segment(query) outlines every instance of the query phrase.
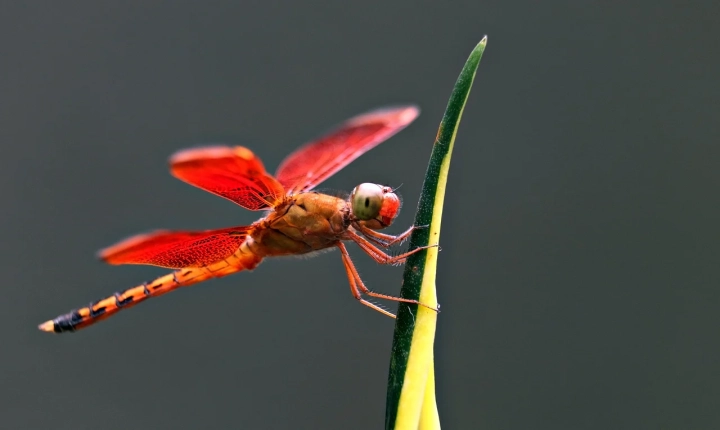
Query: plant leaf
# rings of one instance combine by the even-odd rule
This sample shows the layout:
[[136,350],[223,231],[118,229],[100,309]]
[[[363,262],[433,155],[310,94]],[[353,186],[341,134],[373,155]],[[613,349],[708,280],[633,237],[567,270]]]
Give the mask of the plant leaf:
[[[401,303],[398,309],[391,356],[386,407],[386,429],[440,429],[440,424],[435,399],[434,389],[433,348],[437,316],[436,312],[421,306]],[[487,41],[485,36],[471,53],[457,80],[438,131],[425,179],[414,225],[429,227],[415,230],[411,236],[409,249],[438,243],[445,190],[451,155],[461,116]],[[401,297],[417,300],[431,307],[437,307],[435,284],[438,246],[410,255],[405,266]]]

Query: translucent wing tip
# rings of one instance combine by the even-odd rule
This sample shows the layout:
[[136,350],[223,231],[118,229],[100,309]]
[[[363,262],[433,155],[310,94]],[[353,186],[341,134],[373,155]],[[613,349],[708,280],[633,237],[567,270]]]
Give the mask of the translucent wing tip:
[[390,106],[377,109],[358,116],[351,119],[348,123],[353,124],[358,124],[381,121],[394,123],[398,126],[404,127],[412,122],[419,116],[420,110],[418,106],[414,105],[401,105],[399,106]]
[[237,156],[246,160],[250,160],[254,158],[254,154],[247,148],[240,146],[233,147],[217,145],[210,146],[203,146],[181,150],[174,153],[170,158],[170,164],[173,165],[195,160],[199,158],[206,159],[232,157]]
[[109,264],[119,264],[112,259],[117,253],[142,243],[150,237],[172,232],[168,230],[154,230],[147,232],[134,235],[121,240],[114,244],[99,250],[95,253],[96,258]]

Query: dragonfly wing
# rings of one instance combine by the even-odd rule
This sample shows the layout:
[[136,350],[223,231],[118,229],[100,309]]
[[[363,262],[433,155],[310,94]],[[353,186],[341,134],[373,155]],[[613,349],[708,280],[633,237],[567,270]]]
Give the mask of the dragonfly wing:
[[261,210],[270,208],[281,200],[285,194],[285,190],[279,182],[267,173],[260,159],[248,149],[243,147],[213,146],[183,150],[176,153],[171,157],[170,162],[171,173],[176,177],[192,185],[230,200],[243,207],[250,210]]
[[130,264],[150,265],[171,268],[181,268],[207,266],[227,258],[237,251],[246,238],[250,229],[247,225],[246,226],[204,231],[157,231],[128,238],[114,245],[99,251],[98,256],[107,263],[115,265]]
[[276,177],[288,192],[306,191],[315,187],[364,153],[386,140],[410,124],[419,114],[419,109],[414,106],[402,106],[376,110],[351,118],[333,131],[317,140],[304,145],[286,158],[277,170]]

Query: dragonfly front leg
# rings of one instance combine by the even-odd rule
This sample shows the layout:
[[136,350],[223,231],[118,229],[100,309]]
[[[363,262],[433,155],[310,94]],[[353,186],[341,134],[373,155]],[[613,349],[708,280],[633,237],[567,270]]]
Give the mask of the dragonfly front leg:
[[375,244],[382,247],[387,248],[397,244],[401,244],[408,239],[411,233],[416,229],[425,228],[429,226],[412,226],[404,232],[398,235],[391,235],[378,232],[360,224],[353,225],[370,241]]
[[394,265],[404,264],[408,256],[429,248],[438,246],[437,244],[433,245],[419,247],[407,252],[394,256],[392,256],[386,253],[373,244],[370,240],[359,235],[350,230],[346,231],[346,238],[353,241],[374,260],[378,263]]
[[402,298],[398,297],[374,292],[370,290],[365,286],[350,257],[345,246],[341,241],[336,244],[340,250],[343,261],[349,280],[352,294],[359,302],[389,317],[396,318],[394,314],[364,299],[361,294],[364,294],[373,297],[400,302],[410,303],[420,305],[437,312],[438,309],[424,304],[416,300]]

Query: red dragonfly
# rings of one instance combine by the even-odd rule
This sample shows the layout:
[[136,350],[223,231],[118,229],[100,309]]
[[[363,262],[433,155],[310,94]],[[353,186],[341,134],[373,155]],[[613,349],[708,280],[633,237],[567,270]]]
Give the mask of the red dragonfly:
[[170,170],[174,176],[192,185],[230,200],[251,211],[268,210],[267,215],[250,225],[203,231],[157,231],[131,237],[99,252],[99,258],[110,264],[144,264],[176,269],[167,275],[117,293],[38,325],[40,330],[57,333],[82,329],[152,297],[159,296],[185,286],[255,268],[265,257],[304,254],[335,247],[339,249],[348,277],[353,296],[363,304],[390,317],[395,315],[362,297],[366,296],[423,305],[416,301],[373,292],[364,285],[347,251],[344,241],[352,241],[377,262],[383,264],[402,264],[409,255],[428,247],[421,247],[392,257],[381,249],[400,243],[408,237],[416,226],[397,236],[377,232],[393,223],[400,210],[400,200],[390,187],[369,183],[358,184],[347,199],[311,191],[316,186],[366,152],[389,138],[410,124],[420,113],[413,105],[372,111],[352,118],[328,134],[299,148],[282,162],[274,178],[267,173],[261,161],[248,148],[219,146],[190,149],[178,152],[170,158]]

